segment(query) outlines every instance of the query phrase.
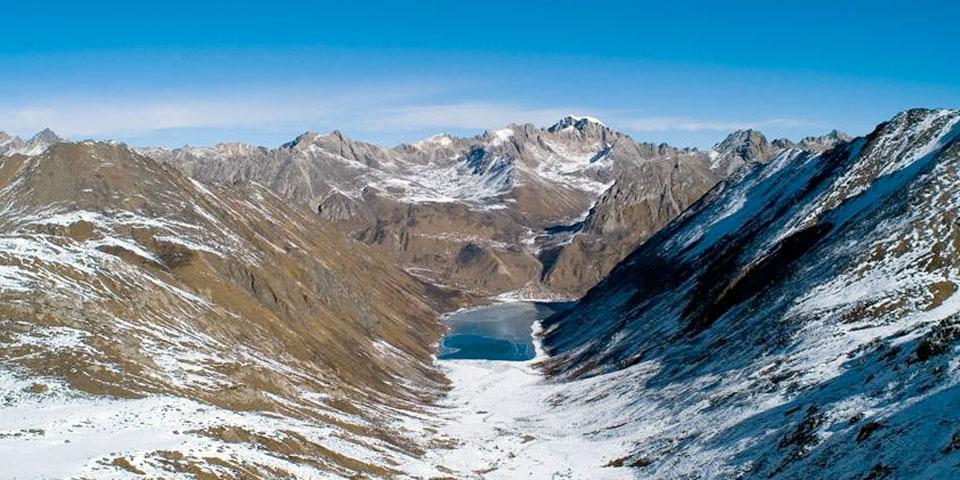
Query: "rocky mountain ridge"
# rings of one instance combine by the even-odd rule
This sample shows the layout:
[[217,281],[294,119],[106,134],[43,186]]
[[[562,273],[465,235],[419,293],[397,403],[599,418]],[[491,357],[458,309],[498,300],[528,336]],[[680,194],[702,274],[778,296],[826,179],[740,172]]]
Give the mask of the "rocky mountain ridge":
[[25,141],[19,137],[10,135],[4,132],[0,131],[0,156],[17,154],[28,155],[37,155],[43,152],[50,146],[57,143],[63,142],[65,140],[48,128],[39,132],[29,139]]
[[590,117],[567,116],[548,128],[514,124],[467,139],[438,135],[416,143],[387,148],[352,140],[337,131],[324,135],[308,132],[276,149],[237,144],[222,144],[207,148],[141,149],[142,153],[175,165],[201,181],[227,182],[254,181],[271,187],[283,196],[308,205],[344,233],[383,252],[408,271],[433,282],[487,296],[508,293],[538,297],[577,297],[604,275],[631,249],[666,223],[725,176],[752,162],[762,162],[783,148],[822,148],[829,136],[801,141],[772,143],[757,132],[736,132],[710,152],[637,142]]

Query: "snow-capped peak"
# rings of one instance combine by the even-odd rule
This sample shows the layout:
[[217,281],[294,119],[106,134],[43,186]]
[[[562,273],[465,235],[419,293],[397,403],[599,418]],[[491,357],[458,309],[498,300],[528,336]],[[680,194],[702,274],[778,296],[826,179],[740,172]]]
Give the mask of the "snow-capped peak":
[[315,132],[310,131],[306,131],[295,138],[291,141],[281,145],[281,148],[292,149],[298,146],[308,144],[314,141],[320,135]]
[[432,136],[426,139],[413,143],[412,146],[422,149],[431,146],[436,146],[443,147],[451,145],[453,142],[452,138],[448,134],[441,133]]
[[595,117],[574,115],[571,114],[564,117],[547,129],[551,132],[555,132],[567,129],[573,129],[582,130],[588,126],[593,125],[601,127],[606,127],[605,124]]
[[497,146],[502,144],[508,141],[514,134],[514,130],[508,127],[494,131],[489,134],[492,139],[491,142],[491,146]]
[[307,131],[298,136],[293,140],[282,145],[281,148],[293,149],[298,148],[305,148],[311,145],[322,143],[328,144],[335,143],[333,144],[350,143],[351,140],[338,130],[334,130],[324,134],[320,134],[312,131]]
[[65,140],[57,135],[51,129],[44,129],[36,134],[27,141],[23,141],[20,137],[9,135],[0,131],[0,154],[21,154],[29,156],[38,155],[43,152],[51,145],[65,141]]
[[207,147],[186,147],[185,149],[195,155],[209,155],[218,158],[228,158],[253,155],[266,150],[264,147],[238,142],[227,142],[225,143],[220,143]]
[[35,143],[41,143],[51,144],[58,143],[64,140],[60,137],[49,128],[46,128],[34,135],[28,142]]

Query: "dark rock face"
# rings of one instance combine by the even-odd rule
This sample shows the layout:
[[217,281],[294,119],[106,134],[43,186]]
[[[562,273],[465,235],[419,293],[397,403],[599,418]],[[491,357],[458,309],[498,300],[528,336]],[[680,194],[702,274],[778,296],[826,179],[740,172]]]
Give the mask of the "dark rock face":
[[720,179],[709,167],[706,159],[699,153],[671,149],[646,161],[623,167],[617,181],[601,196],[584,221],[579,224],[580,231],[565,245],[557,249],[554,261],[544,266],[543,280],[550,290],[576,296],[581,295],[585,286],[593,285],[609,273],[630,251],[672,220],[713,186]]
[[759,131],[749,130],[739,130],[731,134],[714,148],[714,162],[717,168],[727,176],[741,168],[753,166],[768,161],[772,156],[776,148],[787,148],[792,146],[788,144],[772,145]]

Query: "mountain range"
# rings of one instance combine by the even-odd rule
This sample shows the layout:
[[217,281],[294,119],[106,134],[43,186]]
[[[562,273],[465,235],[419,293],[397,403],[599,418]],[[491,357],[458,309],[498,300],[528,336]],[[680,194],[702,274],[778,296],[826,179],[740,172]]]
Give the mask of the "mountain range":
[[[508,478],[539,472],[564,478],[953,478],[960,460],[957,286],[960,282],[960,110],[913,109],[896,115],[865,136],[853,138],[836,131],[798,141],[769,140],[753,129],[734,132],[709,151],[637,142],[591,117],[569,116],[546,128],[516,124],[465,139],[442,135],[392,149],[352,140],[340,133],[302,135],[275,149],[236,143],[174,149],[138,148],[107,142],[65,142],[47,130],[27,142],[0,134],[0,420],[0,453],[18,460],[9,477],[182,478]],[[536,324],[538,360],[521,366],[473,363],[444,368],[435,361],[441,314],[495,298],[568,298],[577,303]],[[488,456],[494,459],[486,469],[463,467]]]
[[848,138],[840,132],[799,142],[769,141],[757,131],[737,131],[710,152],[637,142],[590,117],[567,116],[550,126],[512,125],[466,139],[441,134],[413,144],[387,148],[355,141],[336,131],[323,135],[307,132],[276,149],[240,144],[221,144],[206,148],[141,149],[140,153],[176,166],[199,181],[224,183],[256,181],[316,211],[337,229],[383,253],[407,271],[433,282],[482,296],[503,295],[544,298],[574,298],[580,296],[640,242],[667,223],[721,179],[746,165],[768,160],[775,152],[788,148],[823,149]]

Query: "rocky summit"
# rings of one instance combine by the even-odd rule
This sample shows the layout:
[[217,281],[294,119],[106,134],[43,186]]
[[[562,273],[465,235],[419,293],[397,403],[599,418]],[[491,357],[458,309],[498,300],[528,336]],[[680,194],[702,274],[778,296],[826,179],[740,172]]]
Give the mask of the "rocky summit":
[[44,129],[26,141],[16,136],[12,136],[4,132],[0,131],[0,155],[12,155],[16,154],[31,155],[36,155],[42,153],[50,146],[65,141],[49,129]]

